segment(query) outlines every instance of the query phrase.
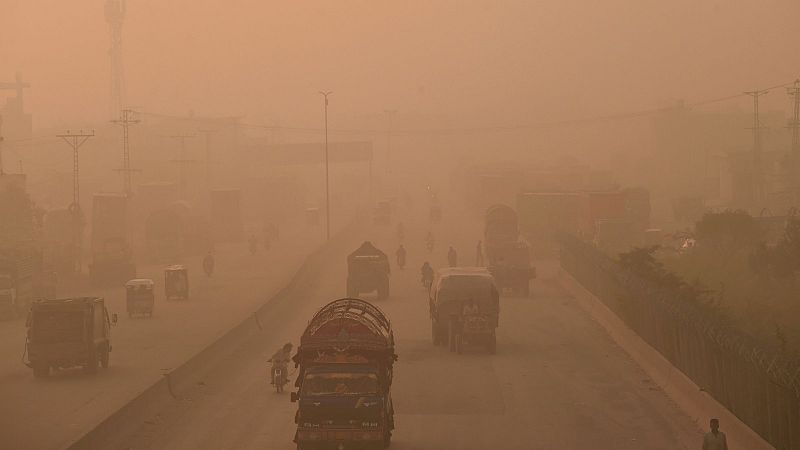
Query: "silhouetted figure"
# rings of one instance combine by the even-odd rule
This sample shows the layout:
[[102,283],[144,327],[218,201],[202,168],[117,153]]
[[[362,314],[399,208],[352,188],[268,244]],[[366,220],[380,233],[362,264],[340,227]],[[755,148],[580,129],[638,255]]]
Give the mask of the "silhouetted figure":
[[702,447],[702,450],[728,450],[727,440],[725,434],[719,430],[719,420],[715,418],[710,419],[710,425],[711,431],[705,434]]
[[450,245],[448,252],[447,259],[448,257],[448,263],[450,267],[456,267],[457,265],[457,253],[455,249],[451,246]]
[[482,241],[479,240],[476,247],[476,267],[480,267],[484,266],[484,257],[482,247]]
[[210,250],[206,255],[203,260],[203,268],[206,275],[210,277],[213,273],[215,266],[215,262],[213,254]]
[[434,272],[428,261],[425,261],[421,268],[421,278],[423,285],[429,288],[431,286],[434,274]]
[[397,250],[396,253],[396,262],[399,268],[403,269],[406,263],[406,250],[402,244],[401,244]]

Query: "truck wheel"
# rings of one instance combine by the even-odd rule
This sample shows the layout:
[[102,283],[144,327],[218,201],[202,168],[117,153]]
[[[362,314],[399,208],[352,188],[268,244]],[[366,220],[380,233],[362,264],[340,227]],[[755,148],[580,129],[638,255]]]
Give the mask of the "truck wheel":
[[391,445],[391,438],[392,436],[391,431],[387,431],[385,435],[384,440],[383,448],[389,448]]
[[454,324],[452,320],[449,322],[448,329],[448,343],[449,351],[451,352],[455,352],[456,348],[455,333]]
[[86,364],[84,367],[84,371],[88,373],[94,373],[97,371],[98,363],[98,356],[95,349],[93,349],[88,357]]
[[110,356],[109,351],[107,346],[104,346],[100,354],[100,362],[101,366],[105,369],[107,369],[109,365],[109,358]]
[[40,378],[44,378],[49,376],[50,370],[49,365],[45,362],[35,362],[31,365],[33,365],[33,373],[35,377]]

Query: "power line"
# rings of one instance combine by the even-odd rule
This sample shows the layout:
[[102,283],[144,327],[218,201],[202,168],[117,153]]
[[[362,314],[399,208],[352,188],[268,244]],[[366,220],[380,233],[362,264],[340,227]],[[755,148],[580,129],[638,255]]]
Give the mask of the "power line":
[[[505,125],[469,127],[392,129],[391,135],[431,135],[491,133],[530,130],[543,130],[561,127],[585,125],[610,121],[624,120],[654,115],[676,109],[672,106],[671,106],[584,117],[541,122]],[[309,133],[322,134],[326,130],[322,128],[255,124],[243,122],[237,122],[238,126],[255,129],[292,131],[300,133]],[[732,100],[745,97],[745,92],[683,104],[687,108],[693,108]],[[377,128],[349,129],[328,128],[328,132],[338,134],[360,134],[385,135],[386,129]],[[145,111],[146,115],[177,120],[202,121],[209,120],[205,118],[198,119]],[[769,90],[784,87],[791,85],[794,81],[777,84],[764,89]]]

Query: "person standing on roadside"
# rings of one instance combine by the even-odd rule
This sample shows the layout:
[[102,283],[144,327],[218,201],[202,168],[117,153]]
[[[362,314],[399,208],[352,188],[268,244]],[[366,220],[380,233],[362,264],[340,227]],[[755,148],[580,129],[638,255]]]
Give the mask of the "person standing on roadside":
[[710,425],[711,431],[705,434],[702,447],[702,450],[728,450],[726,436],[723,432],[719,431],[719,420],[713,417],[710,421]]

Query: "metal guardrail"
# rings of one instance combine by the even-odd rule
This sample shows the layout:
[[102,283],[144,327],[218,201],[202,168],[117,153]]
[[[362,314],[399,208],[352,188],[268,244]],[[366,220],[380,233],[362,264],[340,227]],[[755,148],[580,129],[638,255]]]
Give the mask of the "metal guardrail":
[[779,450],[800,449],[800,362],[775,349],[765,346],[684,298],[680,292],[656,285],[621,267],[618,263],[588,244],[572,236],[560,236],[561,266],[589,291],[600,299],[632,329],[687,376],[771,444]]

